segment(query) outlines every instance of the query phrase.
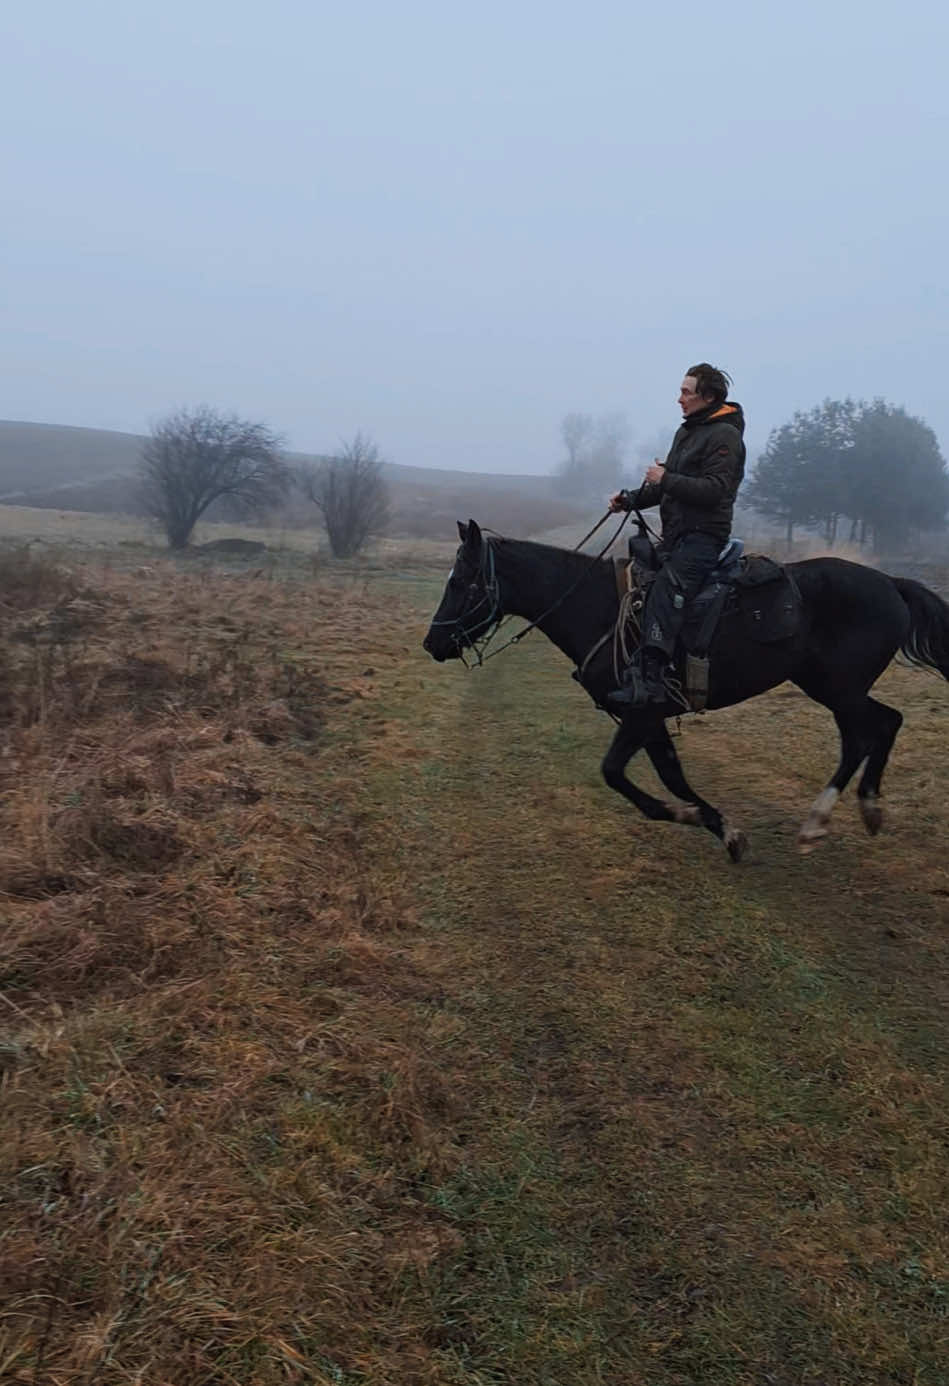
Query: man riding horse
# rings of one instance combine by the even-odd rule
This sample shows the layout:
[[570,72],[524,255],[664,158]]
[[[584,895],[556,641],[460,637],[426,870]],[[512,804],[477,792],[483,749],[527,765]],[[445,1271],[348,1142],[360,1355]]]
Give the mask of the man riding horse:
[[642,619],[642,644],[625,672],[622,686],[608,695],[608,702],[621,708],[668,701],[663,675],[671,663],[689,600],[699,592],[730,536],[735,497],[743,477],[746,452],[743,440],[744,418],[740,404],[728,401],[729,375],[706,362],[690,367],[683,380],[678,401],[684,418],[664,464],[656,460],[647,470],[638,494],[620,490],[609,501],[611,511],[640,510],[659,505],[662,527],[661,567],[649,589]]

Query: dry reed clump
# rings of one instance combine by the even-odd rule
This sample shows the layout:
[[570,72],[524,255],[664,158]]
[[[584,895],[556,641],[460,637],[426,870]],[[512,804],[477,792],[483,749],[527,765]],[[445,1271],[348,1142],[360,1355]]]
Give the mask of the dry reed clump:
[[457,1157],[440,1124],[464,1086],[429,1054],[423,1001],[433,990],[421,952],[407,948],[417,926],[397,883],[379,887],[368,864],[355,803],[354,733],[370,693],[363,631],[377,631],[373,660],[385,659],[384,612],[359,592],[167,573],[132,579],[101,575],[96,623],[51,635],[42,605],[28,613],[41,637],[19,641],[0,620],[8,696],[0,728],[0,1071],[5,1129],[0,1154],[6,1236],[0,1244],[0,1377],[21,1382],[242,1381],[320,1380],[318,1363],[368,1364],[379,1380],[434,1381],[420,1327],[397,1307],[401,1281],[454,1250],[458,1239],[392,1172],[448,1169]]
[[4,614],[53,606],[75,596],[81,588],[81,584],[74,572],[49,554],[35,554],[27,543],[0,547],[0,609]]

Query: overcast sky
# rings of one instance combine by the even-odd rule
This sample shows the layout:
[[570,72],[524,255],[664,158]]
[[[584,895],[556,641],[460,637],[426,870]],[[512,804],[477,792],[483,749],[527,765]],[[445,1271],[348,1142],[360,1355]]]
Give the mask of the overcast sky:
[[548,472],[561,457],[559,423],[566,411],[625,411],[640,437],[675,428],[682,370],[703,357],[730,370],[755,443],[794,412],[827,396],[884,397],[927,419],[949,452],[949,293],[947,289],[949,22],[943,3],[736,3],[730,5],[521,2],[246,0],[36,0],[3,9],[2,46],[4,280],[0,417],[140,431],[169,408],[202,401],[268,421],[299,451],[327,451],[362,428],[392,462],[499,472]]

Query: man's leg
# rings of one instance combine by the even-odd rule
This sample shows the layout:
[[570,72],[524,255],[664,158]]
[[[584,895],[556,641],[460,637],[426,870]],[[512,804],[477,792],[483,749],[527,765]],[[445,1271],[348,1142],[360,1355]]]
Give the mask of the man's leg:
[[611,704],[636,706],[651,702],[664,702],[668,695],[664,682],[664,671],[672,661],[678,636],[683,625],[687,603],[701,588],[716,564],[722,545],[711,536],[695,533],[683,537],[673,549],[651,586],[644,609],[642,647],[624,677],[624,686],[607,697]]

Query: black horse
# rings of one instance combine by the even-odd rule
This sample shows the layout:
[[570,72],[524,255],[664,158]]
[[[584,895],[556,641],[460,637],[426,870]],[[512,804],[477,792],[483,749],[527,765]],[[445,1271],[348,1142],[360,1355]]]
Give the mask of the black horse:
[[[788,680],[833,713],[840,733],[841,755],[835,774],[813,805],[798,837],[803,851],[824,838],[836,799],[863,763],[858,795],[863,822],[872,835],[881,829],[880,785],[886,763],[903,718],[898,711],[869,696],[868,692],[899,650],[911,662],[949,675],[949,604],[917,581],[894,578],[862,565],[827,556],[787,565],[800,591],[802,614],[796,634],[776,644],[753,644],[739,622],[722,621],[710,650],[709,709],[734,705]],[[437,662],[458,657],[491,634],[505,615],[517,615],[535,623],[573,662],[582,685],[600,707],[615,681],[610,633],[617,620],[619,599],[612,561],[527,541],[484,535],[474,521],[458,526],[462,544],[423,646]],[[682,708],[671,703],[625,710],[602,764],[604,780],[650,818],[704,826],[723,842],[733,860],[739,861],[747,845],[746,836],[689,787],[664,720]],[[670,805],[638,789],[624,774],[630,758],[644,747],[664,786],[683,803]]]

